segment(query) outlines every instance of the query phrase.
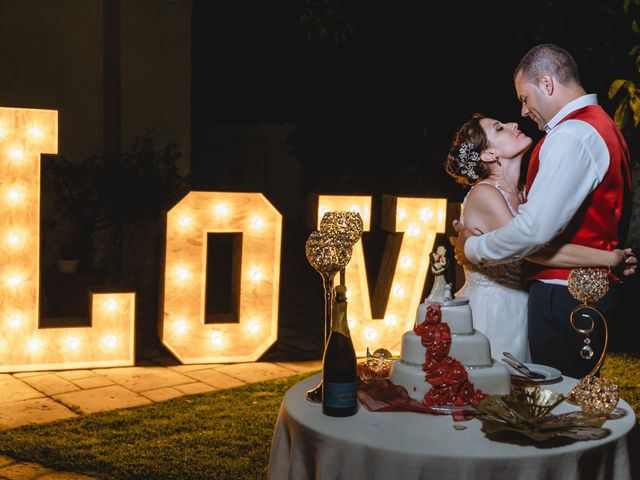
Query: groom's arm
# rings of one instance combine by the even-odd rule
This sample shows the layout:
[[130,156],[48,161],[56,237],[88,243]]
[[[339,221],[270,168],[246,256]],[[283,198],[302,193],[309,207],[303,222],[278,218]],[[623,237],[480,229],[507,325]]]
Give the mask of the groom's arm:
[[506,224],[491,232],[478,236],[469,236],[463,244],[464,255],[470,262],[482,265],[502,263],[520,259],[542,247],[562,232],[586,198],[602,180],[609,164],[609,156],[607,147],[600,135],[587,123],[576,120],[569,120],[550,133],[541,148],[539,169],[528,196],[527,202],[520,206],[518,214]]

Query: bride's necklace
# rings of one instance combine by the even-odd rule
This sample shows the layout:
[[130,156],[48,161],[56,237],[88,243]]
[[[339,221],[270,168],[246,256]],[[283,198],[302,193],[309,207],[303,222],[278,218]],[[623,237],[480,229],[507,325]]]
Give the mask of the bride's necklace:
[[499,180],[494,180],[494,185],[500,190],[506,194],[514,196],[515,198],[519,198],[519,196],[520,192],[518,190],[512,191],[505,188]]
[[491,179],[496,188],[502,192],[509,205],[512,211],[516,211],[520,204],[523,203],[523,199],[519,191],[511,191],[502,187],[500,180],[495,179]]

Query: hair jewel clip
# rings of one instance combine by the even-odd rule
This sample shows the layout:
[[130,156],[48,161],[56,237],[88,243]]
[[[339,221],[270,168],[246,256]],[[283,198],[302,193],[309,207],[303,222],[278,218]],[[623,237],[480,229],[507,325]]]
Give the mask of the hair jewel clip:
[[464,143],[460,145],[458,153],[460,160],[460,172],[465,175],[474,180],[478,179],[478,174],[474,171],[475,167],[480,160],[480,156],[473,148],[473,144],[469,143]]

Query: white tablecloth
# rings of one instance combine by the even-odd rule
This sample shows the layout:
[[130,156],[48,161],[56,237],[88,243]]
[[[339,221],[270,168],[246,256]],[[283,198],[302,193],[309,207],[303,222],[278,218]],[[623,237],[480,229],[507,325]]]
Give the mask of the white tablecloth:
[[[626,412],[622,418],[607,421],[604,425],[612,434],[601,440],[575,441],[551,447],[534,446],[525,441],[520,445],[489,440],[481,430],[481,422],[476,419],[455,423],[451,416],[406,412],[371,412],[361,406],[356,416],[337,418],[323,415],[321,405],[308,402],[304,395],[305,391],[317,385],[321,379],[318,373],[294,385],[285,395],[278,416],[272,441],[268,476],[272,480],[339,479],[387,480],[436,479],[483,479],[579,480],[612,479],[628,480],[639,474],[631,464],[630,449],[636,457],[640,456],[640,445],[635,415],[628,403],[621,399],[618,406]],[[553,391],[567,394],[578,381],[564,377],[561,382],[543,386]],[[561,413],[578,408],[563,401],[552,413]],[[468,426],[463,430],[453,429],[454,424]]]

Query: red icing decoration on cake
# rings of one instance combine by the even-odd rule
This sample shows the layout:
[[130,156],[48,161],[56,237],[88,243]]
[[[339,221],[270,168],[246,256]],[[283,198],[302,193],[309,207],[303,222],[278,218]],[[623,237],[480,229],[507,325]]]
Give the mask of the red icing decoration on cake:
[[464,367],[459,361],[448,355],[451,343],[451,335],[449,325],[441,322],[441,306],[438,302],[428,305],[424,321],[414,328],[414,333],[420,336],[422,344],[426,347],[425,362],[422,368],[425,373],[425,380],[430,383],[432,387],[425,395],[423,400],[424,406],[462,406],[472,404],[478,404],[486,395],[468,380],[468,375]]

